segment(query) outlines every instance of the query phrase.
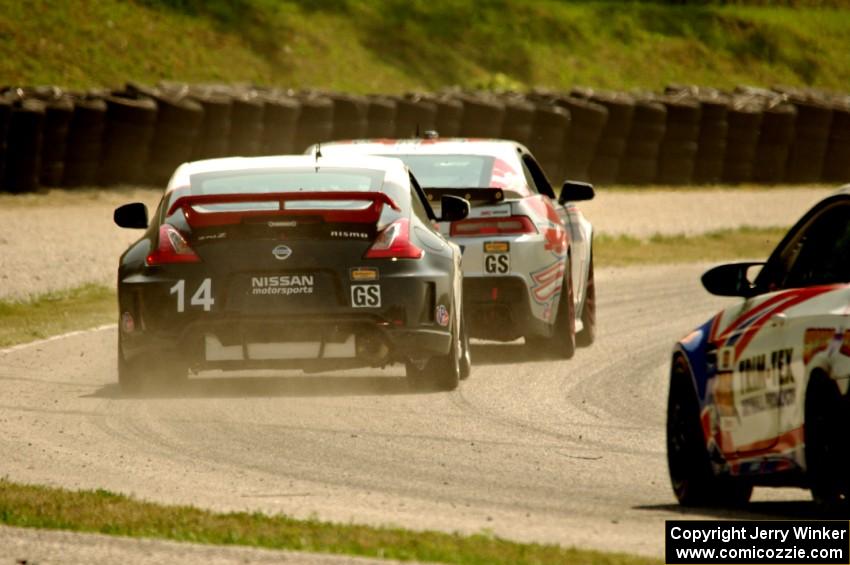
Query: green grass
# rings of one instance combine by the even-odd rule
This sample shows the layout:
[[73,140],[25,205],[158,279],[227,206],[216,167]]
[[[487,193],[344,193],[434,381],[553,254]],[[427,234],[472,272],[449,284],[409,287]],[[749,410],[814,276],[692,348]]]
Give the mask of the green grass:
[[216,513],[188,506],[166,506],[143,501],[102,490],[78,491],[19,484],[0,479],[0,523],[12,526],[55,529],[213,544],[234,545],[434,562],[466,564],[574,564],[645,565],[661,563],[657,560],[620,554],[562,548],[557,545],[516,543],[485,533],[469,535],[323,522],[318,520],[297,520],[280,515],[272,516],[259,513]]
[[645,240],[627,236],[619,236],[595,235],[594,240],[594,259],[599,266],[624,266],[640,264],[652,264],[727,261],[739,259],[766,258],[787,232],[787,228],[760,228],[744,227],[737,229],[716,231],[694,236],[674,235],[657,235]]
[[435,89],[448,85],[568,88],[576,84],[615,88],[658,88],[672,81],[728,87],[739,83],[809,85],[846,90],[850,80],[850,12],[841,1],[800,2],[796,4],[834,7],[771,7],[707,3],[673,6],[650,2],[569,2],[562,0],[206,0],[35,0],[26,2],[0,0],[0,73],[7,84],[55,84],[77,87],[120,84],[126,80],[246,81],[295,87],[330,88],[360,92]]
[[117,318],[116,309],[116,299],[114,290],[98,285],[86,285],[73,289],[45,294],[28,301],[0,301],[0,347],[26,342],[67,332],[114,322]]

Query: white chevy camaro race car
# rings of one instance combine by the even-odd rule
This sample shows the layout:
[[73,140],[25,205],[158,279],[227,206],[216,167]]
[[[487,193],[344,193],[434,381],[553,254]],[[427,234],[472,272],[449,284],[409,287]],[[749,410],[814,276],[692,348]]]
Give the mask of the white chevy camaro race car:
[[[745,503],[755,485],[810,487],[815,500],[832,505],[847,504],[850,493],[850,186],[816,204],[787,234],[765,263],[738,263],[719,266],[706,272],[701,279],[707,291],[720,296],[737,296],[745,299],[724,309],[678,343],[673,351],[668,410],[667,438],[669,470],[673,488],[680,503],[690,505]],[[747,275],[761,267],[754,279]]]
[[440,231],[463,249],[464,303],[471,337],[508,341],[524,337],[527,344],[543,352],[563,358],[572,357],[576,345],[587,346],[593,342],[595,331],[595,294],[592,255],[592,226],[573,202],[594,198],[593,187],[587,183],[565,182],[559,198],[536,160],[523,145],[507,140],[466,139],[429,138],[340,141],[309,148],[308,152],[321,151],[322,155],[362,154],[398,157],[409,167],[432,203],[437,204],[444,195],[461,196],[472,204],[470,216],[462,221],[440,224]]

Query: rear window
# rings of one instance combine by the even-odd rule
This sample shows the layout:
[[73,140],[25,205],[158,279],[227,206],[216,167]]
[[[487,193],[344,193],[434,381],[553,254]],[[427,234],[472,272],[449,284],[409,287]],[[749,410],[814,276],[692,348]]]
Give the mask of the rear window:
[[421,186],[429,188],[473,188],[489,186],[494,159],[488,156],[466,155],[388,155],[402,160],[411,170]]
[[508,191],[515,196],[528,196],[530,192],[523,173],[514,169],[511,165],[501,159],[482,155],[415,155],[387,155],[400,159],[410,168],[422,188],[450,188],[463,189],[486,188],[498,188]]

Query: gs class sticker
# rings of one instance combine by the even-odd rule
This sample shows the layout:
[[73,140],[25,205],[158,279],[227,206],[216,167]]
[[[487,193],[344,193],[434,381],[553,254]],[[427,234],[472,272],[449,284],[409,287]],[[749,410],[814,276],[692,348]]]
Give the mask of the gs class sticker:
[[488,274],[507,274],[510,270],[510,254],[487,254],[484,260],[485,272]]
[[506,274],[510,272],[510,243],[505,241],[489,241],[483,243],[483,249],[485,254],[484,261],[485,272],[488,274]]
[[371,285],[351,285],[351,303],[353,308],[377,308],[381,307],[381,292],[380,285],[373,284]]

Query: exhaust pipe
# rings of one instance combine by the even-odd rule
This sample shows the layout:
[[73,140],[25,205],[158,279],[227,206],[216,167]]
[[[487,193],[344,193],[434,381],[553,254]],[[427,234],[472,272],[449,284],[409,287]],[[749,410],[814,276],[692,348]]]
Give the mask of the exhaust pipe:
[[385,341],[382,336],[375,332],[360,334],[356,336],[356,356],[374,365],[383,365],[387,363],[389,355],[389,349]]

